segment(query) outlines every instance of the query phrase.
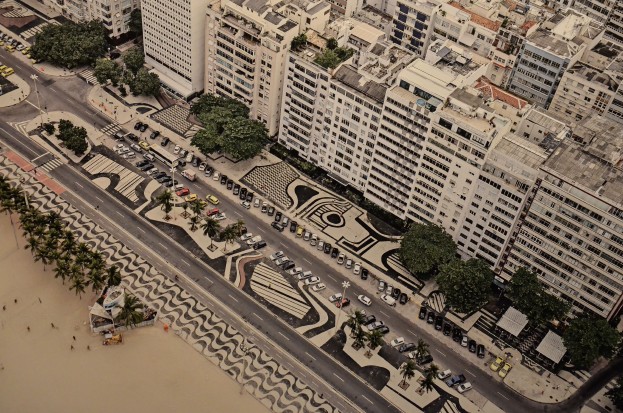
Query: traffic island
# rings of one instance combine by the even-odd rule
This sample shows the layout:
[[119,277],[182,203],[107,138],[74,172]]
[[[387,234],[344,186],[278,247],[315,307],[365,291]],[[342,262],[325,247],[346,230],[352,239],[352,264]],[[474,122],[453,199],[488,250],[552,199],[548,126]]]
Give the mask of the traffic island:
[[0,107],[10,107],[18,104],[27,98],[30,94],[30,87],[26,81],[16,74],[15,73],[5,78],[0,75]]

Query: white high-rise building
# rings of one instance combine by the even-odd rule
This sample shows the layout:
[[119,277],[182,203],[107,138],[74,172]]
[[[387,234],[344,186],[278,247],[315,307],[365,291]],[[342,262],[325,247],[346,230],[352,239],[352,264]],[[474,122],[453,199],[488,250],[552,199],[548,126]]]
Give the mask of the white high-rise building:
[[164,87],[180,97],[187,99],[199,93],[204,90],[205,32],[205,15],[209,0],[142,0],[143,39],[146,62],[159,76]]

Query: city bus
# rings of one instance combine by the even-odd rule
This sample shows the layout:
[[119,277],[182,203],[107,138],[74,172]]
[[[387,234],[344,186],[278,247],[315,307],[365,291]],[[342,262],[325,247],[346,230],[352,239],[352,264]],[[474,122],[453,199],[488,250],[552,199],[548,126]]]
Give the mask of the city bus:
[[159,146],[154,146],[152,145],[148,151],[157,159],[165,164],[166,166],[171,167],[173,162],[181,158],[179,155],[174,154]]

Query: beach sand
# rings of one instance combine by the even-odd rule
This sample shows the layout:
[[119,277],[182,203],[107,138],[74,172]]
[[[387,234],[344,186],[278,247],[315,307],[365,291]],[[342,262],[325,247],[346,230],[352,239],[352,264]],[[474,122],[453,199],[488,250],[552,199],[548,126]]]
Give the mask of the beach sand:
[[87,324],[88,306],[95,298],[91,292],[80,299],[57,279],[49,266],[45,272],[41,263],[34,263],[30,252],[23,248],[25,241],[20,237],[18,250],[7,214],[0,214],[0,307],[7,306],[0,313],[0,413],[109,412],[228,412],[262,413],[271,411],[247,393],[240,395],[240,385],[171,331],[165,332],[161,323],[124,333],[124,344],[115,346],[102,346],[102,336],[91,334]]

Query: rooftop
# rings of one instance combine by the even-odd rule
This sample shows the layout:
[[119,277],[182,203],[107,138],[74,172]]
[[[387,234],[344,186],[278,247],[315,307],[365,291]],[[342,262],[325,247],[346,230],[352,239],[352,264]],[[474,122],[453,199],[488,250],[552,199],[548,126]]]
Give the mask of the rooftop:
[[493,84],[485,77],[481,77],[474,85],[473,87],[483,93],[486,98],[490,98],[501,101],[515,108],[520,110],[524,108],[528,103],[527,101],[514,95],[511,93]]
[[611,203],[623,208],[623,203],[621,199],[621,194],[623,194],[623,171],[612,166],[612,164],[588,152],[580,145],[576,143],[564,140],[545,163],[544,167],[563,177],[577,185],[583,187],[586,191],[594,193],[594,196],[599,196],[603,199],[609,199]]
[[544,50],[553,54],[563,57],[572,57],[578,53],[583,42],[578,36],[568,41],[558,38],[552,33],[549,30],[541,29],[528,36],[527,40]]
[[550,330],[537,347],[536,351],[555,363],[559,363],[567,351],[567,350],[562,339],[562,337]]
[[474,54],[470,51],[449,41],[441,40],[430,45],[429,49],[426,54],[425,59],[427,62],[442,70],[450,72],[456,75],[466,75],[481,67],[484,63],[479,61],[480,57]]
[[470,21],[481,26],[493,31],[497,31],[502,23],[500,22],[491,20],[485,17],[481,16],[470,10],[465,8],[458,2],[453,1],[448,4],[470,15]]
[[617,122],[601,116],[593,115],[585,118],[573,127],[573,139],[576,141],[586,145],[586,151],[597,157],[611,163],[616,166],[623,166],[621,163],[623,147],[623,137],[620,132],[621,125]]
[[497,322],[497,326],[514,336],[517,337],[526,326],[528,324],[528,320],[527,316],[517,310],[513,307],[509,307],[506,312],[502,315],[501,319]]
[[375,100],[382,105],[388,86],[381,84],[369,79],[367,79],[357,71],[357,69],[349,65],[343,65],[334,73],[334,78],[339,81],[357,91]]
[[527,167],[535,169],[539,168],[547,158],[547,155],[544,149],[537,145],[515,134],[508,134],[499,141],[495,147],[496,151],[503,154],[508,157],[516,160]]
[[619,85],[618,81],[607,74],[583,63],[578,62],[568,70],[568,73],[573,74],[592,83],[596,83],[600,84],[606,88],[611,91],[615,91]]

